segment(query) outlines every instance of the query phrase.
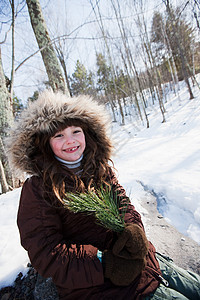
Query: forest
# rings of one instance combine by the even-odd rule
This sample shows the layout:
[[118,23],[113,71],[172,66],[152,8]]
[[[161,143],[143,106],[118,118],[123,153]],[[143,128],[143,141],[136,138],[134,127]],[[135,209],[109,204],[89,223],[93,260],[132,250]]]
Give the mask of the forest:
[[[193,88],[199,87],[196,76],[200,71],[200,0],[183,1],[161,0],[154,1],[134,0],[93,0],[70,1],[64,0],[55,1],[49,0],[1,0],[0,7],[0,169],[0,176],[1,194],[20,186],[22,179],[14,174],[8,163],[5,147],[5,142],[10,128],[28,102],[37,99],[39,92],[49,87],[55,91],[60,90],[70,97],[81,94],[88,94],[108,106],[111,112],[113,122],[119,121],[121,126],[125,125],[125,116],[131,113],[130,106],[134,111],[134,116],[148,128],[151,126],[147,111],[148,106],[158,104],[163,123],[166,123],[166,103],[169,90],[177,96],[180,92],[179,82],[184,81],[187,87],[188,97],[192,102],[194,98]],[[120,118],[115,117],[119,111]],[[70,10],[73,5],[74,10]]]

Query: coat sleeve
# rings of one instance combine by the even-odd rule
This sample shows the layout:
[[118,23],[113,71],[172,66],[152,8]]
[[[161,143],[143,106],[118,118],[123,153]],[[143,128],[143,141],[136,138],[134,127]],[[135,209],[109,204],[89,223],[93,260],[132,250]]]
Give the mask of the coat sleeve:
[[125,223],[134,223],[138,225],[144,229],[144,227],[141,219],[141,215],[137,212],[135,208],[131,203],[129,198],[126,194],[126,192],[124,188],[120,185],[114,172],[110,169],[110,174],[112,186],[112,189],[115,197],[117,196],[119,203],[119,207],[120,209],[125,211],[125,214],[124,219]]
[[17,221],[21,239],[21,245],[27,250],[31,262],[34,267],[44,278],[51,277],[58,288],[73,289],[86,288],[103,284],[104,280],[102,264],[97,257],[97,249],[91,245],[81,245],[77,248],[76,245],[71,245],[67,247],[66,242],[63,238],[62,229],[62,225],[60,217],[56,209],[45,202],[40,191],[40,181],[36,177],[32,177],[25,182],[22,190]]

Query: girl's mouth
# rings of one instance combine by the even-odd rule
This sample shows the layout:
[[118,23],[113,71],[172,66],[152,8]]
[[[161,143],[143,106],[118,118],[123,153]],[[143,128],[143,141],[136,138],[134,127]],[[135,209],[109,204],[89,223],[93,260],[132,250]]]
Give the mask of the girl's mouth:
[[64,152],[71,153],[76,152],[74,151],[78,150],[79,146],[75,146],[77,147],[72,147],[64,150]]

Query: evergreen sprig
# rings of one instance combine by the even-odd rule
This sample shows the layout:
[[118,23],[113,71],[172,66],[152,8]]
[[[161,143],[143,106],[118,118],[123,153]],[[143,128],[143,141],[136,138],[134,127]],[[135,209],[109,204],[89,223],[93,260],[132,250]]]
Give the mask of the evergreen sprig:
[[99,223],[106,228],[110,229],[116,232],[122,232],[125,226],[124,219],[125,210],[123,210],[120,216],[119,210],[119,206],[117,203],[117,197],[114,197],[113,193],[107,189],[105,190],[102,188],[94,192],[95,191],[91,191],[84,193],[71,193],[69,192],[65,194],[65,198],[63,200],[65,207],[72,211],[76,213],[80,212],[95,216],[98,222]]

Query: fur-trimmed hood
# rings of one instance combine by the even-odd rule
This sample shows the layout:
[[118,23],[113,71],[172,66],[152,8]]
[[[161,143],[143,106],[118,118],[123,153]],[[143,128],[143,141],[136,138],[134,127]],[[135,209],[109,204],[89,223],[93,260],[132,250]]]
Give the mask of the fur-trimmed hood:
[[98,104],[95,100],[88,96],[83,95],[70,98],[59,92],[55,93],[50,90],[46,90],[40,94],[38,100],[28,104],[28,107],[21,114],[20,118],[16,122],[14,126],[10,132],[10,136],[7,140],[6,145],[10,166],[15,170],[20,170],[29,174],[34,174],[34,170],[30,156],[34,147],[32,140],[33,134],[41,132],[48,133],[50,127],[57,121],[62,122],[67,119],[75,119],[80,120],[86,124],[95,134],[98,143],[103,145],[106,157],[111,157],[111,142],[109,138],[108,132],[110,121],[109,115],[106,111],[103,105]]

